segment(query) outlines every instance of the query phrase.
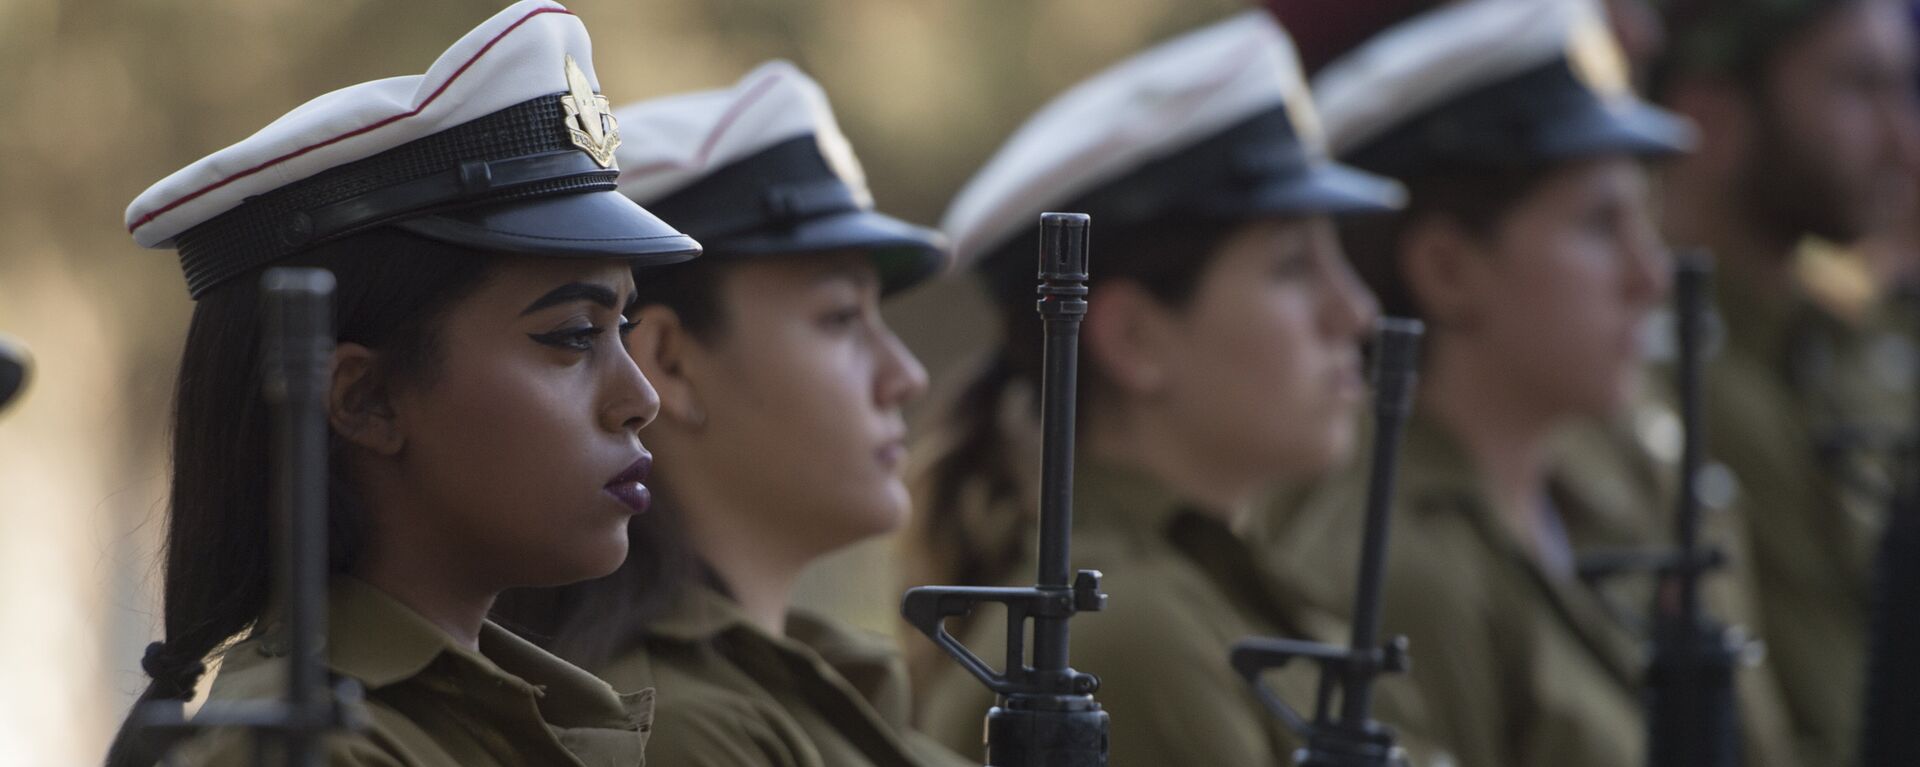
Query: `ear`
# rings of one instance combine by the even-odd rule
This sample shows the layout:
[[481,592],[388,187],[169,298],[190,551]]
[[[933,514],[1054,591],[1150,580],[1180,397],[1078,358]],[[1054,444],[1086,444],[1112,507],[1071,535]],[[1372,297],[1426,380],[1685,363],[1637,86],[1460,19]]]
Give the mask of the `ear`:
[[675,311],[661,304],[650,304],[638,310],[636,317],[638,323],[627,338],[628,351],[658,393],[661,403],[659,416],[689,430],[704,426],[706,416],[697,392],[698,368],[701,362],[699,342],[687,330]]
[[328,393],[328,417],[333,430],[350,443],[379,455],[390,456],[397,454],[405,445],[405,438],[392,404],[388,387],[380,374],[377,354],[363,345],[352,343],[340,343],[335,347],[330,366],[330,387]]
[[1135,283],[1123,279],[1104,284],[1092,294],[1083,327],[1087,353],[1104,378],[1128,393],[1139,396],[1154,395],[1166,385],[1173,362],[1166,354],[1174,341],[1173,313]]
[[1456,331],[1471,329],[1478,321],[1479,308],[1489,297],[1484,295],[1484,286],[1490,283],[1485,274],[1489,264],[1479,239],[1446,216],[1429,215],[1413,223],[1403,237],[1398,269],[1418,310],[1436,327]]

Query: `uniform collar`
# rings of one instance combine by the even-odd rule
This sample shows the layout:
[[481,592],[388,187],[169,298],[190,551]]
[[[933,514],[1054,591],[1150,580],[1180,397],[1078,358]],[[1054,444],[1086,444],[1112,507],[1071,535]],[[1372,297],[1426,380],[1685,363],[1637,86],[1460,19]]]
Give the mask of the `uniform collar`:
[[1436,418],[1417,409],[1406,422],[1401,452],[1404,457],[1399,464],[1398,493],[1401,497],[1418,498],[1485,498],[1487,494],[1480,478],[1480,474],[1465,446],[1456,435]]
[[751,620],[733,599],[704,582],[687,590],[673,609],[649,626],[650,638],[698,645],[725,637],[728,644],[741,643],[757,644],[811,664],[823,663],[864,698],[881,717],[894,727],[906,728],[910,699],[905,667],[892,642],[857,630],[803,609],[790,609],[783,636],[771,635]]
[[1281,629],[1281,633],[1298,636],[1332,636],[1325,615],[1305,607],[1314,603],[1282,569],[1254,549],[1224,518],[1201,511],[1164,483],[1140,469],[1095,460],[1076,466],[1075,499],[1075,532],[1119,540],[1132,549],[1126,556],[1170,556],[1188,563],[1240,608]]
[[1714,282],[1715,307],[1725,333],[1729,350],[1753,357],[1772,370],[1784,370],[1788,363],[1796,333],[1807,321],[1828,315],[1820,305],[1810,299],[1796,282],[1787,296],[1770,296],[1763,293],[1756,281],[1745,274],[1737,261],[1722,260],[1723,266]]
[[690,643],[706,642],[723,633],[738,629],[747,629],[765,635],[744,612],[734,600],[703,581],[691,584],[679,595],[671,609],[648,625],[647,633],[652,637]]
[[[336,673],[359,681],[369,692],[419,677],[440,661],[446,673],[467,676],[526,691],[536,699],[543,721],[560,728],[647,729],[652,719],[652,690],[617,696],[606,683],[539,648],[490,621],[482,623],[478,653],[463,646],[418,613],[366,582],[347,576],[335,576],[329,589],[329,668]],[[271,655],[285,646],[280,623],[270,623],[266,629],[263,648]]]
[[[1431,415],[1423,415],[1417,410],[1406,423],[1396,494],[1400,498],[1414,498],[1446,508],[1464,510],[1497,541],[1513,544],[1516,555],[1531,561],[1501,511],[1494,507],[1478,466],[1464,444],[1453,430]],[[1562,432],[1554,434],[1548,447],[1547,492],[1556,502],[1569,501],[1574,507],[1562,507],[1562,513],[1578,513],[1594,503],[1591,484],[1561,464],[1567,459]]]
[[912,703],[906,667],[895,644],[884,637],[857,630],[809,612],[794,611],[789,618],[786,632],[790,638],[812,649],[867,701],[892,726],[903,730],[909,725],[908,716]]
[[743,632],[768,641],[802,645],[839,666],[839,660],[864,663],[893,655],[887,643],[851,630],[832,620],[803,609],[790,609],[783,636],[770,635],[748,617],[735,600],[710,585],[698,584],[686,590],[673,609],[649,626],[648,631],[654,637],[686,642],[704,642],[726,633]]
[[[1624,642],[1609,616],[1604,615],[1587,586],[1550,576],[1522,546],[1513,530],[1494,508],[1470,454],[1454,433],[1434,417],[1420,415],[1418,410],[1407,422],[1397,497],[1418,499],[1432,505],[1407,509],[1415,514],[1430,510],[1464,514],[1488,542],[1531,576],[1575,634],[1603,664],[1622,679],[1635,678],[1634,651]],[[1559,469],[1549,466],[1548,482],[1557,499],[1563,491],[1578,491],[1564,483]],[[1584,507],[1587,501],[1583,496],[1564,499]],[[1562,513],[1580,513],[1579,509],[1562,506]]]
[[1161,542],[1175,520],[1185,514],[1195,513],[1193,508],[1164,483],[1143,470],[1098,460],[1085,460],[1076,467],[1074,487],[1074,526],[1076,530],[1115,532],[1137,542],[1151,544]]

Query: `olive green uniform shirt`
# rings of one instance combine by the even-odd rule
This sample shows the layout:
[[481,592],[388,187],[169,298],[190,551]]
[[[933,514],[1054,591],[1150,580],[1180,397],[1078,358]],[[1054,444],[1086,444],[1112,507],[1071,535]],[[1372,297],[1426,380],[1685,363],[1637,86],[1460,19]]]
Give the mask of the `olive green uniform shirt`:
[[[1195,512],[1157,481],[1118,468],[1083,462],[1076,473],[1072,560],[1076,568],[1102,570],[1109,603],[1104,611],[1078,614],[1071,622],[1070,660],[1074,668],[1097,675],[1102,683],[1095,696],[1111,716],[1109,764],[1115,767],[1186,765],[1221,767],[1292,764],[1290,753],[1303,743],[1261,704],[1227,660],[1231,645],[1244,638],[1273,636],[1345,642],[1347,626],[1311,606],[1256,558],[1253,550],[1220,520]],[[995,696],[956,664],[920,690],[918,716],[927,733],[976,760],[984,758],[984,720]],[[1376,717],[1395,728],[1418,765],[1445,765],[1453,762],[1424,748],[1406,682],[1387,675],[1376,685]],[[1300,661],[1267,680],[1298,710],[1310,718],[1319,670]],[[962,632],[962,642],[997,667],[1004,659],[1004,628],[997,611],[986,611],[991,620],[972,621]],[[1358,544],[1328,577],[1352,579]],[[1008,576],[1007,584],[1033,583],[1031,563]]]
[[652,624],[640,647],[616,658],[598,672],[618,688],[649,686],[660,690],[659,734],[650,746],[655,764],[673,767],[861,767],[944,767],[971,764],[907,727],[910,700],[904,664],[891,641],[800,610],[791,611],[784,636],[772,636],[748,619],[733,600],[702,586],[691,591],[665,618]]
[[[1681,428],[1677,412],[1651,392],[1617,422],[1583,422],[1563,431],[1554,447],[1558,479],[1575,496],[1595,501],[1565,519],[1572,545],[1585,562],[1629,552],[1652,553],[1671,551],[1677,542],[1675,522]],[[1761,624],[1753,559],[1746,543],[1744,514],[1735,497],[1730,470],[1711,460],[1701,467],[1699,544],[1723,555],[1724,564],[1704,575],[1699,584],[1705,616],[1751,640]],[[1751,653],[1740,659],[1734,680],[1745,767],[1797,767],[1796,743],[1776,676],[1762,653]],[[1652,610],[1657,574],[1649,570],[1618,573],[1594,584],[1621,622],[1644,642],[1651,642]]]
[[[330,591],[328,665],[333,674],[358,681],[365,689],[366,730],[328,738],[328,764],[374,767],[527,767],[532,766],[641,767],[652,726],[653,690],[618,695],[605,683],[491,623],[482,624],[478,653],[464,647],[420,615],[362,581],[336,577]],[[286,638],[276,625],[227,649],[208,700],[277,699],[284,696]],[[182,764],[211,765],[254,765],[251,736],[217,731],[181,747]]]
[[[1431,718],[1428,735],[1471,767],[1638,767],[1644,763],[1644,728],[1638,696],[1639,648],[1594,592],[1572,577],[1552,574],[1539,565],[1491,504],[1464,449],[1437,423],[1417,415],[1408,424],[1400,459],[1382,606],[1383,633],[1409,637],[1413,664],[1409,676]],[[1349,567],[1362,533],[1366,467],[1362,461],[1333,481],[1288,499],[1289,505],[1255,521],[1253,532],[1278,560],[1296,572],[1338,572]],[[1317,579],[1317,601],[1345,614],[1354,587],[1352,579]],[[1551,495],[1562,515],[1577,514],[1586,500],[1557,485]]]
[[1711,430],[1710,452],[1737,476],[1759,598],[1767,660],[1778,677],[1805,767],[1851,765],[1862,721],[1867,613],[1874,545],[1883,529],[1898,453],[1891,443],[1913,423],[1911,370],[1885,353],[1904,339],[1867,321],[1850,323],[1802,298],[1767,300],[1753,294],[1736,272],[1723,270],[1716,294],[1728,330],[1726,346],[1708,366],[1705,387]]

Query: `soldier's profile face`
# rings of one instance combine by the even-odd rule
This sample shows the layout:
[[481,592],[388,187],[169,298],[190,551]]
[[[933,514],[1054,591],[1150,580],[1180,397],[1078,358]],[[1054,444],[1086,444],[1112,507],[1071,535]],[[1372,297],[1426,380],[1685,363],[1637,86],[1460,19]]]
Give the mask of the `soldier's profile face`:
[[1554,171],[1511,210],[1481,247],[1486,251],[1462,262],[1471,273],[1464,281],[1474,319],[1439,341],[1467,348],[1478,362],[1504,371],[1513,388],[1512,406],[1538,417],[1606,414],[1623,405],[1633,393],[1640,359],[1639,329],[1669,286],[1670,262],[1649,216],[1645,172],[1634,159],[1618,156],[1566,165]]
[[355,478],[375,485],[380,504],[371,523],[396,550],[374,546],[369,558],[458,556],[444,566],[475,567],[475,578],[511,585],[561,585],[610,573],[626,558],[628,521],[636,510],[608,487],[644,455],[637,432],[658,413],[658,396],[621,344],[623,313],[635,292],[628,266],[614,261],[502,257],[474,294],[451,305],[437,327],[436,363],[429,379],[395,387],[388,402],[403,441],[393,454],[355,464]]
[[1852,241],[1894,211],[1911,208],[1913,193],[1907,178],[1920,159],[1920,147],[1916,147],[1915,55],[1911,29],[1899,4],[1875,0],[1848,4],[1827,13],[1796,40],[1783,47],[1766,70],[1756,104],[1743,187],[1763,216],[1791,226],[1795,233],[1809,233],[1840,242]]
[[1330,221],[1323,216],[1304,219],[1269,218],[1244,225],[1225,240],[1186,307],[1165,314],[1162,343],[1155,345],[1156,364],[1169,373],[1162,391],[1148,395],[1163,400],[1182,433],[1167,436],[1184,440],[1188,449],[1244,479],[1268,480],[1317,474],[1340,462],[1352,447],[1355,411],[1364,392],[1358,345],[1377,313],[1376,301],[1348,266]]
[[685,510],[695,531],[710,521],[699,518],[721,508],[752,527],[760,539],[779,542],[790,553],[813,556],[897,528],[905,522],[910,500],[902,477],[906,455],[905,405],[923,394],[928,384],[926,370],[886,324],[880,312],[880,282],[870,259],[863,253],[829,253],[750,259],[727,265],[719,285],[720,330],[710,337],[688,339],[678,374],[686,385],[665,387],[666,412],[677,412],[680,396],[694,398],[703,417],[696,427],[666,419],[655,441],[661,449],[663,480],[677,494],[697,483],[708,496]]

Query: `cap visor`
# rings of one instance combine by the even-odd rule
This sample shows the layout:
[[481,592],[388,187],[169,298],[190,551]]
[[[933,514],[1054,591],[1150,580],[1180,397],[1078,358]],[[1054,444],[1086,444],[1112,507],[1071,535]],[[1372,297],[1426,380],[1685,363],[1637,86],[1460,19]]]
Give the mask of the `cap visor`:
[[0,408],[5,407],[24,386],[26,375],[26,370],[22,362],[0,355]]
[[1685,153],[1695,147],[1696,131],[1685,119],[1637,100],[1605,102],[1594,101],[1586,108],[1565,112],[1565,117],[1543,132],[1540,149],[1543,154],[1553,159],[1563,160],[1605,154],[1620,153],[1645,157],[1662,157]]
[[812,219],[790,227],[711,242],[715,256],[749,256],[854,250],[869,252],[879,274],[883,293],[890,293],[915,285],[940,271],[947,261],[947,245],[943,235],[934,230],[910,224],[874,211],[861,210]]
[[503,202],[408,219],[392,225],[431,239],[487,250],[541,256],[623,259],[639,266],[669,264],[687,260],[701,253],[701,245],[616,191],[598,191]]
[[1249,202],[1254,212],[1292,214],[1350,214],[1388,212],[1399,209],[1405,202],[1405,190],[1395,181],[1331,161],[1313,161],[1306,173],[1272,181],[1255,190]]

